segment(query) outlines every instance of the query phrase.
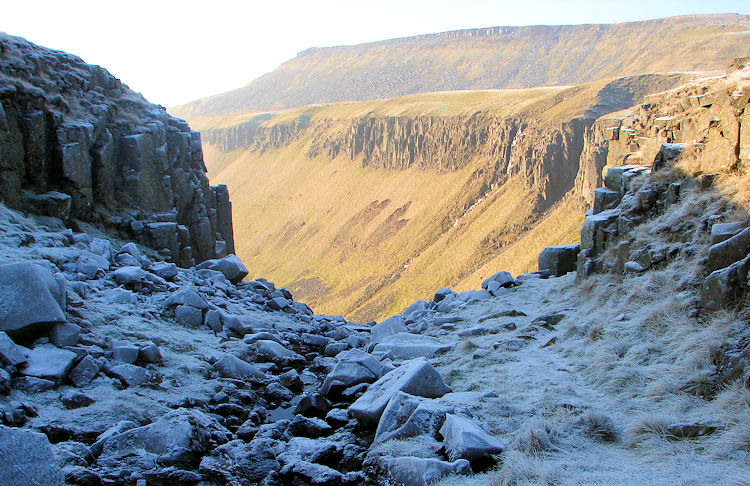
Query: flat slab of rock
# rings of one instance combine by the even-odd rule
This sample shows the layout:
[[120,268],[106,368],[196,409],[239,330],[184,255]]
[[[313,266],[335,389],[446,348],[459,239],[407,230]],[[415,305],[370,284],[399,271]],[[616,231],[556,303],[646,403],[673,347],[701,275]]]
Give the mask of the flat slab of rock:
[[23,262],[0,265],[0,331],[4,331],[15,340],[19,337],[32,338],[34,334],[46,331],[52,324],[65,322],[66,318],[61,306],[64,305],[64,289],[49,270],[38,265],[30,263]]
[[58,465],[47,437],[43,434],[15,428],[0,426],[0,450],[2,454],[0,461],[0,484],[4,485],[25,486],[64,486],[65,482],[63,472]]
[[444,436],[444,446],[450,460],[465,459],[471,461],[482,459],[492,455],[501,453],[504,449],[504,445],[486,432],[476,423],[470,419],[449,413],[446,416],[445,421],[439,432]]
[[434,337],[406,332],[401,332],[388,336],[379,342],[373,350],[373,353],[380,353],[389,355],[393,358],[399,360],[411,359],[419,357],[431,358],[439,353],[449,351],[453,348],[454,344]]
[[19,373],[23,376],[30,376],[49,380],[59,384],[61,383],[73,366],[76,357],[75,353],[67,350],[58,348],[53,345],[40,345],[30,351],[26,365]]
[[349,408],[350,413],[362,423],[371,424],[377,423],[390,398],[397,392],[401,391],[413,395],[431,398],[437,398],[451,391],[437,371],[429,364],[425,358],[417,358],[407,362],[383,376],[376,382],[358,399]]

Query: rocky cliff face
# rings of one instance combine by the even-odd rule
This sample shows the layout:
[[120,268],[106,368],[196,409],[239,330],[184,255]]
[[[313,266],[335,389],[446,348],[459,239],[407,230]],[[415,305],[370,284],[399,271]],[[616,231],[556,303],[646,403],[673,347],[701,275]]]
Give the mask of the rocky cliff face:
[[230,202],[225,186],[210,187],[206,178],[199,133],[192,131],[186,122],[168,115],[163,108],[149,103],[99,66],[88,65],[75,56],[33,45],[20,38],[0,35],[0,198],[12,207],[26,206],[66,220],[90,222],[129,234],[131,238],[155,248],[174,261],[186,265],[234,252]]
[[[524,91],[439,93],[374,102],[312,106],[271,115],[255,129],[246,129],[258,119],[201,129],[227,168],[215,177],[228,184],[234,195],[242,241],[238,250],[253,270],[288,285],[302,298],[330,313],[342,313],[360,319],[373,319],[422,295],[424,291],[460,281],[469,289],[492,273],[492,262],[527,235],[542,247],[575,234],[579,223],[577,178],[586,172],[579,162],[587,156],[586,135],[599,115],[628,106],[648,93],[674,87],[686,79],[677,75],[634,76],[573,87],[558,87]],[[513,261],[511,271],[525,271],[535,264],[535,252],[523,244],[503,257]],[[531,233],[564,199],[567,206],[554,226],[532,237]],[[450,268],[434,269],[435,261]],[[367,265],[361,258],[379,261]],[[602,163],[592,173],[601,174]],[[446,248],[461,249],[447,254]]]

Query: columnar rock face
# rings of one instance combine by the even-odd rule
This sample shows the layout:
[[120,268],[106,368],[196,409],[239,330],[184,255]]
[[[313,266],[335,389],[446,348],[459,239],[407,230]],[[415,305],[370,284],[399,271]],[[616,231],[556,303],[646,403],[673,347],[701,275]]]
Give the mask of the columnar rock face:
[[[35,195],[54,191],[70,197],[69,218],[95,223],[124,231],[132,238],[163,252],[170,259],[184,265],[234,252],[230,201],[225,187],[210,187],[206,178],[199,133],[191,131],[187,123],[171,116],[161,107],[149,103],[99,66],[88,65],[75,56],[33,45],[20,38],[0,34],[0,200],[18,208],[26,202],[34,203]],[[68,215],[67,211],[56,211],[53,216]]]

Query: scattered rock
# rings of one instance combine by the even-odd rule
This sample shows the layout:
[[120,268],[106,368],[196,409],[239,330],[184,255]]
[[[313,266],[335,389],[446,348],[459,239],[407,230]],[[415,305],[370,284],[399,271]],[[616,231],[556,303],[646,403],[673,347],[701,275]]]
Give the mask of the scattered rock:
[[406,328],[404,318],[400,315],[395,315],[373,326],[371,330],[371,342],[378,343],[389,336],[401,332],[408,332],[408,329]]
[[254,382],[264,382],[266,378],[264,374],[255,366],[243,360],[232,355],[226,355],[214,363],[214,367],[222,377]]
[[206,260],[196,267],[199,270],[204,269],[208,269],[220,272],[230,281],[234,284],[239,283],[242,279],[248,275],[248,271],[237,256],[232,254],[219,259]]
[[28,359],[25,366],[20,372],[21,375],[45,379],[52,381],[57,384],[61,384],[73,366],[76,358],[76,354],[70,351],[58,348],[50,344],[37,346],[29,352]]
[[68,377],[73,384],[79,388],[89,383],[99,372],[101,368],[101,363],[88,354],[70,371]]
[[61,394],[59,397],[60,400],[67,409],[72,409],[84,407],[88,406],[96,402],[91,398],[84,394],[78,391],[74,390],[70,390]]
[[562,276],[569,272],[576,271],[577,261],[578,255],[580,251],[580,245],[574,244],[572,245],[563,245],[546,247],[538,256],[538,267],[540,271],[548,270],[555,276]]
[[373,356],[359,349],[353,349],[345,352],[338,355],[338,361],[335,367],[326,377],[320,389],[320,393],[326,396],[332,393],[337,393],[348,387],[361,383],[370,383],[374,382],[390,370]]
[[369,387],[367,391],[349,407],[350,414],[364,424],[373,424],[377,423],[391,396],[400,391],[414,395],[433,398],[441,396],[451,391],[445,384],[436,370],[429,364],[425,358],[416,358],[389,372]]
[[65,290],[50,271],[38,265],[30,263],[13,263],[0,266],[0,299],[4,303],[0,308],[0,331],[5,331],[13,340],[32,341],[47,331],[53,324],[64,323],[66,319],[63,311]]
[[420,357],[431,358],[438,354],[451,350],[454,345],[439,338],[406,332],[400,332],[383,338],[373,349],[373,353],[389,355],[394,359],[401,360],[405,360]]
[[288,349],[282,345],[275,341],[269,340],[259,340],[255,342],[256,352],[258,356],[272,362],[278,366],[285,367],[301,368],[307,363],[304,357],[295,352]]
[[480,426],[470,419],[449,413],[446,417],[445,421],[439,432],[444,438],[444,445],[450,460],[465,459],[471,462],[486,458],[492,455],[501,453],[504,449],[504,445],[499,441],[485,432]]

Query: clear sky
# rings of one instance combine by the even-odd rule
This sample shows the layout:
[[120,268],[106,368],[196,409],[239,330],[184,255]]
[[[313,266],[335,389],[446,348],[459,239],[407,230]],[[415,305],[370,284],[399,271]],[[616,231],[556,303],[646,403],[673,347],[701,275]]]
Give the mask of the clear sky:
[[750,1],[746,0],[478,0],[267,0],[260,2],[253,0],[133,0],[122,2],[103,0],[20,0],[5,2],[0,9],[0,31],[24,37],[32,42],[78,55],[88,63],[99,64],[153,102],[168,106],[237,88],[268,72],[306,48],[358,43],[458,29],[504,25],[611,23],[699,13],[731,13],[750,14]]

